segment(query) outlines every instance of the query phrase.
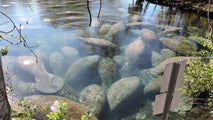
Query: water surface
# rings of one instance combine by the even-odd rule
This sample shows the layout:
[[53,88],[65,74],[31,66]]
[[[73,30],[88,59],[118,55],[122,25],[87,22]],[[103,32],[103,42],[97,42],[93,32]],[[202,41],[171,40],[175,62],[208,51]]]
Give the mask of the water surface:
[[[163,37],[175,39],[181,39],[192,34],[204,35],[207,30],[208,26],[206,18],[190,12],[184,12],[176,9],[144,2],[139,5],[135,5],[134,0],[103,0],[100,17],[97,19],[99,7],[99,1],[95,0],[90,0],[90,7],[93,19],[92,27],[89,27],[89,16],[86,5],[86,2],[82,0],[54,0],[50,1],[38,0],[1,0],[0,5],[0,10],[9,16],[14,22],[18,28],[21,28],[21,33],[26,39],[28,44],[36,54],[40,62],[42,62],[47,73],[59,76],[64,80],[66,88],[68,85],[70,90],[66,93],[60,92],[50,94],[60,95],[68,98],[77,100],[82,89],[91,84],[99,84],[107,94],[107,92],[110,86],[107,87],[103,86],[103,81],[100,74],[100,64],[86,64],[86,70],[79,72],[83,74],[74,79],[79,79],[78,82],[69,83],[65,79],[70,66],[78,60],[85,57],[97,55],[97,54],[102,58],[114,59],[121,57],[116,62],[117,65],[115,74],[112,79],[112,83],[124,77],[136,76],[141,77],[133,72],[137,70],[147,70],[155,67],[152,62],[150,57],[152,52],[160,53],[163,48],[168,48],[160,43],[145,46],[147,47],[146,54],[141,58],[143,62],[134,66],[130,72],[125,72],[125,65],[126,63],[124,55],[126,47],[139,37],[138,31],[144,28],[152,30],[157,34],[159,39]],[[9,46],[9,54],[4,58],[3,56],[3,62],[7,68],[9,75],[13,74],[21,77],[14,82],[10,82],[14,88],[16,97],[22,97],[34,94],[49,94],[35,89],[27,91],[36,81],[34,72],[27,72],[21,67],[14,62],[14,60],[21,56],[32,56],[32,54],[22,43],[19,45],[12,45],[2,40],[1,42],[1,46]],[[112,50],[112,46],[108,46],[90,45],[86,44],[79,39],[80,37],[106,39],[105,35],[101,35],[99,31],[103,25],[110,26],[122,21],[124,24],[124,29],[123,29],[114,35],[111,41],[118,47]],[[138,115],[145,119],[153,119],[151,113],[152,108],[151,103],[155,94],[153,94],[151,98],[143,98],[145,102],[143,102],[139,111],[134,113],[133,116],[122,116],[128,119],[137,119],[134,117]],[[6,31],[12,29],[12,25],[5,16],[0,15],[0,29]],[[140,17],[134,19],[143,24],[130,27],[127,25],[131,22],[131,18],[134,14]],[[5,35],[6,38],[16,43],[17,41],[18,32],[14,31],[9,35]],[[181,28],[175,31],[162,34],[159,34],[169,27]],[[142,81],[142,87],[144,88],[149,82],[149,80]],[[107,74],[102,73],[102,76],[107,76]],[[81,79],[87,79],[87,82],[86,82]],[[39,76],[44,74],[35,74]]]

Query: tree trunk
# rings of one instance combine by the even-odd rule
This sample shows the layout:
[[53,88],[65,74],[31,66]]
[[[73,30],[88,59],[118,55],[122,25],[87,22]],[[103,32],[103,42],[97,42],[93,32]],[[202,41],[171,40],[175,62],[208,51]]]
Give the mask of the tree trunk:
[[3,71],[2,67],[3,69],[1,58],[1,54],[0,57],[0,120],[11,120],[11,107],[8,101],[7,96],[5,83],[4,78]]

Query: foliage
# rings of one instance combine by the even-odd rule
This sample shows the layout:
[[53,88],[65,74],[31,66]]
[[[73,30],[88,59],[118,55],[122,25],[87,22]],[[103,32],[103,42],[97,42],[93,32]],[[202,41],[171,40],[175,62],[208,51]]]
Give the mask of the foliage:
[[1,55],[3,56],[7,55],[8,51],[8,47],[6,45],[5,47],[1,49]]
[[30,103],[24,99],[20,99],[22,100],[19,100],[18,105],[21,109],[16,111],[13,111],[12,116],[13,118],[17,118],[23,120],[31,120],[33,115],[37,110],[37,106],[32,106],[31,103]]
[[185,70],[184,76],[183,87],[182,85],[183,94],[184,94],[193,98],[198,98],[201,93],[205,93],[208,95],[206,95],[208,102],[209,105],[212,106],[213,100],[212,101],[213,95],[213,45],[207,38],[199,37],[197,35],[197,39],[196,41],[200,43],[202,45],[202,49],[199,51],[197,55],[201,56],[204,58],[201,60],[193,60],[188,63]]
[[[204,58],[205,59],[199,60],[194,60],[189,62],[186,67],[184,75],[184,79],[182,87],[182,90],[183,94],[191,97],[195,99],[199,97],[202,93],[205,93],[205,98],[207,103],[211,110],[212,107],[213,109],[213,44],[210,40],[211,36],[212,35],[208,34],[204,37],[196,36],[196,37],[195,41],[199,43],[201,46],[201,50],[196,54],[194,55],[198,55]],[[213,111],[210,111],[210,116],[213,117]]]
[[[34,115],[37,111],[40,111],[44,113],[46,112],[46,108],[36,106],[32,106],[32,104],[26,100],[24,99],[20,100],[19,99],[18,105],[20,108],[21,109],[12,112],[12,116],[13,120],[32,120]],[[60,103],[57,101],[56,100],[50,108],[52,111],[46,115],[48,119],[49,120],[65,120],[64,117],[66,116],[67,110],[67,103],[63,103],[63,102]]]
[[201,92],[203,92],[207,91],[213,95],[213,67],[210,67],[209,63],[205,63],[204,61],[198,60],[194,60],[190,62],[189,62],[187,66],[186,65],[185,73],[183,91],[186,95],[190,95],[192,97],[198,97]]
[[52,112],[51,112],[47,114],[48,120],[64,120],[64,118],[67,113],[67,107],[68,107],[67,103],[66,103],[55,101],[51,107]]
[[198,55],[200,55],[204,57],[209,56],[213,54],[213,45],[209,39],[210,38],[210,34],[207,34],[206,37],[196,36],[195,41],[199,43],[197,44],[199,44],[203,47],[202,48],[197,54]]
[[90,120],[91,116],[92,116],[91,112],[86,112],[81,116],[81,120]]

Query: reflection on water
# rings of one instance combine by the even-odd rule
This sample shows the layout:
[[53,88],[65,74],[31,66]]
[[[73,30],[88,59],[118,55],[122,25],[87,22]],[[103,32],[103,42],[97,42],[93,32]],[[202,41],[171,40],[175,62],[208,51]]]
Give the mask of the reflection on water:
[[[97,84],[108,98],[107,104],[109,104],[110,113],[97,113],[97,117],[102,120],[104,115],[109,119],[119,119],[123,118],[124,120],[135,119],[139,120],[146,119],[159,119],[152,117],[152,107],[153,97],[159,92],[159,88],[165,64],[164,60],[173,61],[177,59],[169,59],[178,55],[183,56],[188,56],[192,52],[196,51],[198,47],[195,42],[189,40],[193,38],[192,33],[203,35],[206,31],[208,26],[206,19],[198,15],[188,12],[183,12],[175,8],[165,7],[145,2],[137,5],[134,0],[107,0],[103,1],[101,14],[99,19],[96,18],[98,14],[99,4],[99,0],[90,0],[90,8],[92,12],[92,27],[88,27],[89,21],[89,17],[85,1],[81,0],[56,0],[52,1],[34,0],[30,1],[26,0],[19,1],[13,0],[2,0],[0,3],[0,10],[6,13],[14,20],[17,25],[21,24],[22,33],[26,35],[27,40],[29,44],[39,46],[33,49],[39,58],[39,64],[36,64],[30,52],[25,48],[21,46],[14,46],[2,41],[1,46],[9,46],[9,55],[3,58],[3,62],[6,74],[6,78],[10,78],[9,82],[15,90],[14,97],[21,97],[36,94],[45,94],[57,95],[80,101],[79,96],[85,95],[84,91],[88,89],[97,90],[92,84]],[[1,30],[11,26],[4,17],[0,15],[0,22],[5,24],[0,25]],[[92,101],[94,105],[99,105],[94,102],[99,102],[89,96],[94,94],[88,92],[84,99],[87,103]],[[96,108],[90,108],[91,111]],[[10,37],[11,40],[15,37]],[[100,90],[95,92],[102,92]]]

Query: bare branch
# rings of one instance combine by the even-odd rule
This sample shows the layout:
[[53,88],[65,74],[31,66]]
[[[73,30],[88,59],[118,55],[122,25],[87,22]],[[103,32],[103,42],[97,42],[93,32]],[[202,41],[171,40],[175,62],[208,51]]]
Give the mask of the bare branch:
[[97,18],[101,17],[100,16],[100,14],[102,6],[102,0],[100,0],[100,3],[99,10]]
[[87,0],[87,7],[89,14],[90,17],[89,26],[91,26],[92,20],[91,12],[89,6],[89,0]]
[[5,39],[1,34],[0,37],[1,39],[7,42],[8,42],[13,45],[17,45],[21,43],[23,43],[23,46],[27,48],[34,56],[36,58],[36,62],[38,62],[38,58],[36,54],[35,54],[31,48],[34,48],[31,46],[29,46],[22,34],[21,27],[21,23],[19,26],[20,28],[18,28],[10,17],[4,13],[0,11],[0,15],[1,14],[7,18],[8,18],[11,23],[12,23],[13,27],[11,30],[7,31],[0,31],[0,33],[3,33],[8,34],[14,31],[14,29],[17,33],[18,31],[19,39],[18,37],[19,41],[20,42],[15,43],[7,39]]
[[11,30],[7,31],[2,31],[0,30],[1,33],[9,33],[13,32],[15,28],[15,24],[11,18],[4,13],[0,11],[0,14],[4,15],[7,19],[8,18],[13,25],[13,28]]
[[[90,27],[92,22],[92,17],[91,12],[89,6],[89,0],[87,0],[87,7],[89,14],[90,18],[89,25]],[[102,0],[100,0],[100,4],[98,13],[97,18],[101,17],[100,16],[100,14],[102,6]]]

